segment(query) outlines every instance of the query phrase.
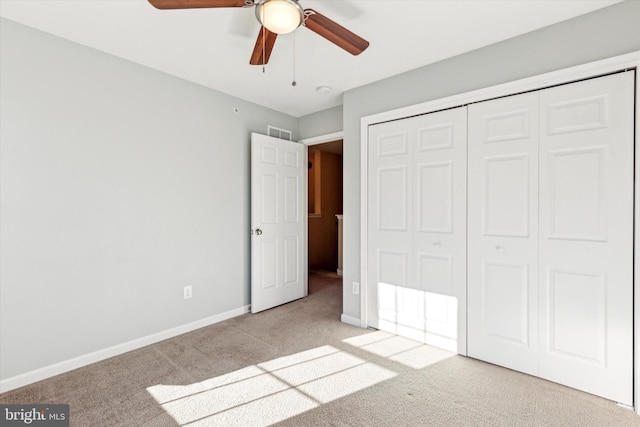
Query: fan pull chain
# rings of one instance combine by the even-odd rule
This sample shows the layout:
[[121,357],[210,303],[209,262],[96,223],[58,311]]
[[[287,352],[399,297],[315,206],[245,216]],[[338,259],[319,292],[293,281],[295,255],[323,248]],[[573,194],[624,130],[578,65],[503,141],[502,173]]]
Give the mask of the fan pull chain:
[[293,77],[292,86],[294,87],[297,85],[296,80],[296,66],[295,68],[296,62],[296,31],[294,31],[293,34]]
[[[266,63],[265,57],[266,53],[265,43],[265,35],[266,31],[264,25],[260,28],[262,29],[261,34],[262,32],[262,70],[263,74],[265,73],[266,69],[265,63]],[[264,7],[261,11],[262,17],[261,22],[264,22]]]

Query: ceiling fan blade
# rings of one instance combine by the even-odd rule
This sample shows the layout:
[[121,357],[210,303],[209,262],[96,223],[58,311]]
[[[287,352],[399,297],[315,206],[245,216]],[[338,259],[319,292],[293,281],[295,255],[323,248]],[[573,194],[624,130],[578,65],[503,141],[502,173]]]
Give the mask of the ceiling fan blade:
[[369,42],[338,24],[321,14],[312,9],[305,9],[305,18],[304,25],[311,30],[340,47],[353,55],[357,55],[364,51],[369,46]]
[[148,0],[150,4],[151,4],[158,9],[179,9],[202,8],[211,8],[234,7],[245,7],[245,0]]
[[[265,28],[266,27],[261,27],[260,31],[253,50],[250,61],[250,65],[263,65],[267,63],[272,51],[278,34],[270,31]],[[262,57],[264,52],[264,58]]]

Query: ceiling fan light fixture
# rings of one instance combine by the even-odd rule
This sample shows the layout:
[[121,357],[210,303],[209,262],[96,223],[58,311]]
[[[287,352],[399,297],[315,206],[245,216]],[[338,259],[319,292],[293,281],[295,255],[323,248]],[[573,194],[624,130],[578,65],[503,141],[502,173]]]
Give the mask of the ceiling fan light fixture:
[[256,16],[258,20],[265,28],[274,33],[279,34],[286,34],[291,32],[298,28],[303,23],[304,17],[304,11],[297,1],[293,0],[266,0],[257,4],[256,9]]

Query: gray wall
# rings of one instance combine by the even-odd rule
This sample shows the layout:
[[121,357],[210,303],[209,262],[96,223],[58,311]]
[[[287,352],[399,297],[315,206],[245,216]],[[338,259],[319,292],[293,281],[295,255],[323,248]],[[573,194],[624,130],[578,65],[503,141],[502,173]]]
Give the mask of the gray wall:
[[300,139],[302,139],[339,132],[343,130],[343,107],[341,105],[335,107],[300,117],[299,120],[299,125]]
[[[0,376],[1,380],[42,367],[249,305],[249,143],[251,130],[265,134],[269,124],[296,132],[299,120],[2,19],[0,27]],[[193,299],[184,301],[182,295],[184,285],[193,285]],[[235,106],[240,107],[241,115],[232,113]]]
[[[640,50],[640,1],[630,0],[601,10],[425,67],[346,92],[343,99],[344,127],[344,255],[343,260],[345,289],[349,290],[351,281],[360,281],[360,121],[363,116],[391,110],[544,73],[622,54]],[[343,300],[343,314],[360,318],[360,298],[345,290]]]

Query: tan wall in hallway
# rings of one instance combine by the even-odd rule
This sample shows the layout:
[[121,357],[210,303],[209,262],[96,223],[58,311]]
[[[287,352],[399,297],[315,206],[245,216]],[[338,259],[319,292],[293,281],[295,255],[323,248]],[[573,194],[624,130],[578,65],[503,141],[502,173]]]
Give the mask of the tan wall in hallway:
[[315,187],[320,189],[320,210],[319,215],[311,215],[308,222],[309,226],[309,269],[319,269],[335,271],[338,265],[338,238],[336,214],[342,214],[342,156],[335,154],[321,151],[316,158],[320,157],[320,161],[313,162],[312,172],[318,172],[315,168],[319,168],[319,172],[315,174],[316,179],[320,174],[320,185]]

